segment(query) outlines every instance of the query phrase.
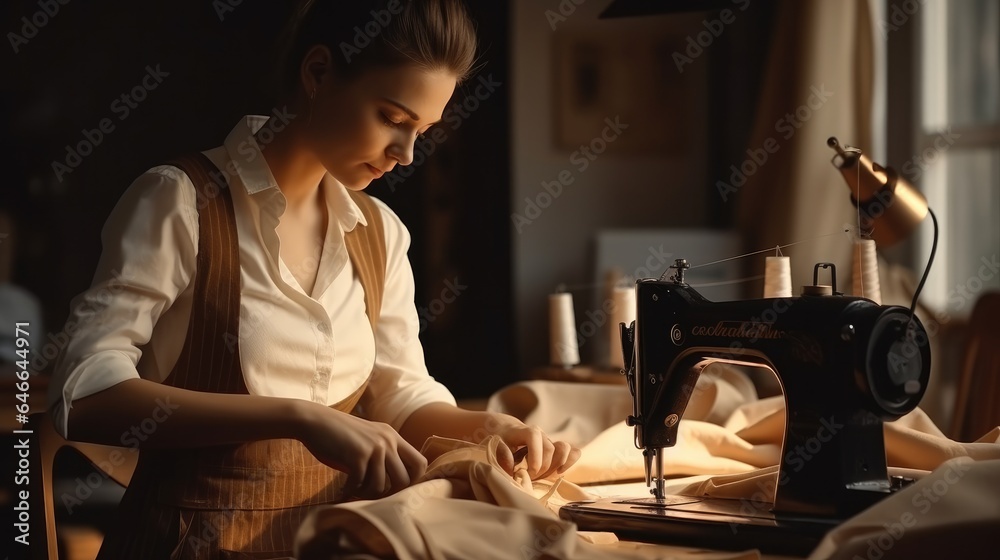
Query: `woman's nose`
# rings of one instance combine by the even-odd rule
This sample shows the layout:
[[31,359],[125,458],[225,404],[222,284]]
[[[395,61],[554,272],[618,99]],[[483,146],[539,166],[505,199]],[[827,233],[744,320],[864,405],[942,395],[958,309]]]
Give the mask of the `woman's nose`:
[[390,144],[386,151],[387,156],[396,160],[402,166],[406,166],[411,164],[413,160],[413,156],[415,137],[408,136]]

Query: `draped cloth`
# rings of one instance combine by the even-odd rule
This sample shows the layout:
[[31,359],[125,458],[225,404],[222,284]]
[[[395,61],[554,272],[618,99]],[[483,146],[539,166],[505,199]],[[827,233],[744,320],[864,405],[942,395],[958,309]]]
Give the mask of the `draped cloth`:
[[782,0],[777,14],[753,129],[747,148],[756,150],[770,145],[773,152],[735,193],[727,192],[726,199],[736,204],[738,224],[750,251],[810,240],[783,251],[792,257],[793,292],[798,293],[800,285],[811,284],[812,266],[817,262],[834,262],[842,272],[841,278],[850,278],[851,237],[843,231],[857,225],[857,217],[842,175],[830,162],[835,152],[826,145],[828,137],[837,137],[841,144],[856,146],[871,155],[875,33],[868,0],[825,1],[821,0]]
[[[388,498],[318,507],[304,522],[297,537],[297,557],[304,560],[350,557],[460,559],[512,559],[535,558],[567,559],[700,558],[770,558],[756,550],[726,552],[621,541],[612,534],[582,531],[558,517],[558,509],[567,502],[620,494],[624,487],[636,497],[646,494],[641,454],[634,446],[632,429],[621,419],[631,411],[631,399],[625,386],[528,381],[503,388],[489,400],[489,409],[513,414],[530,424],[538,425],[555,439],[570,441],[582,449],[582,458],[564,474],[548,480],[529,480],[522,466],[510,476],[495,463],[497,439],[491,436],[477,445],[431,437],[422,450],[432,462],[422,481]],[[813,553],[812,559],[867,557],[873,542],[883,558],[906,557],[904,551],[941,549],[940,535],[949,533],[951,550],[972,550],[991,542],[989,533],[1000,527],[1000,426],[972,443],[949,440],[919,408],[884,427],[889,472],[916,478],[917,482],[835,528]],[[665,474],[676,478],[668,482],[667,492],[686,495],[758,499],[762,488],[774,488],[784,426],[784,405],[782,397],[758,399],[744,372],[719,364],[702,373],[680,426],[677,446],[665,450]]]

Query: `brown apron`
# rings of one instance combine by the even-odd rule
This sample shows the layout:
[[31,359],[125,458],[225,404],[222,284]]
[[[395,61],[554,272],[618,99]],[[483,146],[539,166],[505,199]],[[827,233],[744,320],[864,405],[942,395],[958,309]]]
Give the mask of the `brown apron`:
[[[342,501],[346,475],[319,462],[297,439],[272,439],[236,445],[178,450],[142,450],[135,473],[119,506],[119,520],[104,540],[97,560],[140,559],[144,560],[273,559],[291,558],[294,535],[312,506]],[[238,340],[240,301],[240,269],[236,222],[228,184],[214,183],[211,174],[224,177],[206,156],[199,153],[185,156],[171,163],[185,171],[195,184],[199,211],[199,241],[192,313],[183,349],[165,384],[191,390],[221,393],[248,394],[240,364]],[[350,192],[362,210],[369,226],[359,225],[345,236],[347,251],[364,289],[367,315],[375,331],[384,285],[386,254],[380,211],[367,194]],[[355,393],[333,406],[337,411],[352,412],[367,384],[367,380]]]

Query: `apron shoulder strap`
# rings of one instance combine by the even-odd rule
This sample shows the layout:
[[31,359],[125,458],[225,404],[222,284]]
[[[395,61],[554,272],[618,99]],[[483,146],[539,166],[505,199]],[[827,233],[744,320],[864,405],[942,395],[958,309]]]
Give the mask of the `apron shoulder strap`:
[[366,311],[374,333],[377,328],[378,318],[381,310],[385,281],[387,257],[384,230],[381,211],[372,197],[362,192],[349,191],[351,197],[360,208],[367,222],[367,226],[359,225],[345,235],[345,244],[354,269],[363,287],[366,305]]
[[199,217],[199,235],[194,292],[194,300],[203,304],[194,306],[185,341],[176,365],[164,383],[194,390],[224,393],[247,393],[239,361],[238,340],[241,278],[236,220],[233,202],[226,177],[210,159],[201,152],[182,154],[168,162],[186,173],[194,185]]

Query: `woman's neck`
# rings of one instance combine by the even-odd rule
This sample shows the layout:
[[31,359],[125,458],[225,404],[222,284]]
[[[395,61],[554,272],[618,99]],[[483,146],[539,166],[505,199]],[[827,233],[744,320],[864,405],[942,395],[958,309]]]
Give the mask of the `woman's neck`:
[[268,144],[261,144],[261,151],[273,177],[287,202],[287,209],[295,210],[304,208],[318,200],[320,183],[326,171],[321,162],[314,157],[310,151],[304,149],[295,123],[290,123],[283,132],[275,135]]

